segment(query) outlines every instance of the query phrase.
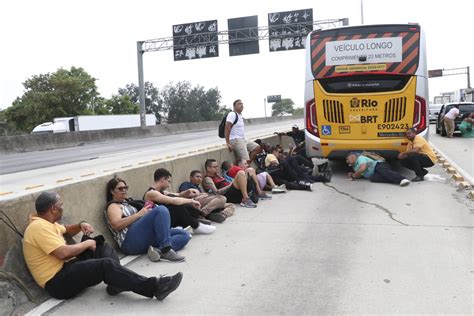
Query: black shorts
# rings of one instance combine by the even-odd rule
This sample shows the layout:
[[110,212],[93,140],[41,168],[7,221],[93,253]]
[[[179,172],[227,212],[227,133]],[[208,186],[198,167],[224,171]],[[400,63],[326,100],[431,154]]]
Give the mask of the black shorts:
[[231,184],[231,188],[223,195],[227,198],[227,202],[237,204],[241,202],[243,198],[241,191],[237,189],[232,185]]

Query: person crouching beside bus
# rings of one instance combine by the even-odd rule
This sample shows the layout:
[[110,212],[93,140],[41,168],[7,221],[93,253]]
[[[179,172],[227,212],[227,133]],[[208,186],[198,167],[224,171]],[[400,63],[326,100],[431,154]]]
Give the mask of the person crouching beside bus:
[[405,186],[409,185],[410,181],[398,173],[394,171],[390,168],[390,165],[383,160],[375,160],[366,156],[362,154],[354,153],[350,153],[346,158],[346,162],[349,166],[353,168],[354,172],[349,172],[348,175],[351,180],[354,180],[362,177],[368,179],[372,182],[381,183],[390,183],[397,184],[401,186]]
[[423,137],[416,134],[416,130],[413,128],[409,128],[406,132],[406,136],[409,141],[405,152],[399,154],[397,159],[400,159],[400,164],[404,167],[414,171],[417,176],[410,181],[416,182],[424,181],[424,177],[428,172],[425,168],[432,167],[437,161],[436,155],[434,153],[431,147],[428,143]]

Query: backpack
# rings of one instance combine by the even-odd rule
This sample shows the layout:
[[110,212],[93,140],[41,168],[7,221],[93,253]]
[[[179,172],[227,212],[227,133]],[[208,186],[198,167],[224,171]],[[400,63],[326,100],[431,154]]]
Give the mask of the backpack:
[[381,161],[385,162],[385,158],[379,155],[378,153],[366,151],[364,151],[360,154],[362,155],[376,161]]
[[[225,131],[226,119],[228,114],[226,114],[222,119],[221,123],[219,124],[218,131],[218,136],[221,138],[225,138]],[[234,122],[233,123],[234,126],[236,124],[238,120],[238,116],[236,112],[232,111],[232,112],[236,113],[236,117]]]

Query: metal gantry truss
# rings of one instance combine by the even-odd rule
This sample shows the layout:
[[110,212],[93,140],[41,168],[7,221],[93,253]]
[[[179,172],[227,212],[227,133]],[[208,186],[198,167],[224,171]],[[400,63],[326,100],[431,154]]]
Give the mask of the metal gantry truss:
[[[139,89],[140,111],[141,126],[145,126],[145,96],[144,85],[143,62],[143,53],[150,52],[177,49],[181,49],[192,46],[217,44],[242,43],[252,41],[293,37],[296,36],[304,36],[309,33],[310,26],[313,26],[313,30],[325,29],[348,25],[348,18],[341,19],[333,19],[314,21],[306,23],[298,23],[270,26],[266,26],[246,28],[235,30],[204,33],[185,35],[153,39],[137,42],[138,73],[139,81]],[[277,30],[278,34],[269,34],[273,30]]]
[[[218,44],[238,43],[261,40],[266,40],[270,38],[284,38],[294,36],[299,34],[304,35],[303,30],[307,30],[309,26],[313,26],[313,29],[326,29],[340,26],[347,25],[349,19],[346,18],[342,19],[334,19],[314,21],[307,23],[297,23],[271,26],[267,26],[244,28],[238,30],[213,32],[204,33],[152,39],[138,42],[141,46],[140,53],[185,48],[194,45],[206,45],[215,44],[217,39]],[[270,34],[270,29],[280,29],[284,27],[288,34],[280,34],[276,35]],[[193,43],[186,42],[192,36]]]

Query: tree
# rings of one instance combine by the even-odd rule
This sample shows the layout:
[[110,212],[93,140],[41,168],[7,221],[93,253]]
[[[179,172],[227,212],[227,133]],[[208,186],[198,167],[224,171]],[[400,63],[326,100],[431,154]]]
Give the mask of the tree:
[[138,114],[139,112],[139,105],[133,103],[128,95],[113,95],[112,98],[105,101],[105,108],[107,109],[110,114]]
[[296,115],[301,116],[305,115],[304,114],[304,108],[302,107],[298,107],[300,108],[296,108],[294,109],[292,114],[296,116]]
[[[159,91],[152,83],[147,81],[144,88],[145,92],[145,109],[147,114],[155,114],[157,121],[160,123],[164,115],[163,110],[163,103],[160,99]],[[125,88],[119,88],[118,93],[121,97],[126,95],[130,97],[131,102],[140,106],[139,93],[139,87],[133,83],[127,84]]]
[[272,116],[282,116],[286,114],[293,114],[294,108],[293,109],[294,102],[290,99],[283,99],[279,102],[277,102],[272,105]]
[[161,90],[161,99],[163,103],[163,110],[167,117],[168,123],[192,122],[214,120],[220,119],[224,110],[220,105],[221,99],[220,93],[217,88],[213,88],[206,91],[202,86],[192,87],[190,81],[181,81],[176,84],[170,83]]
[[76,116],[88,112],[94,101],[98,96],[97,88],[95,83],[96,79],[92,77],[82,68],[73,67],[69,70],[61,68],[53,73],[35,75],[28,79],[23,83],[25,90],[24,94],[13,102],[12,106],[6,109],[5,116],[7,122],[13,124],[15,128],[24,132],[30,132],[35,126],[44,122],[51,121],[56,117]]

